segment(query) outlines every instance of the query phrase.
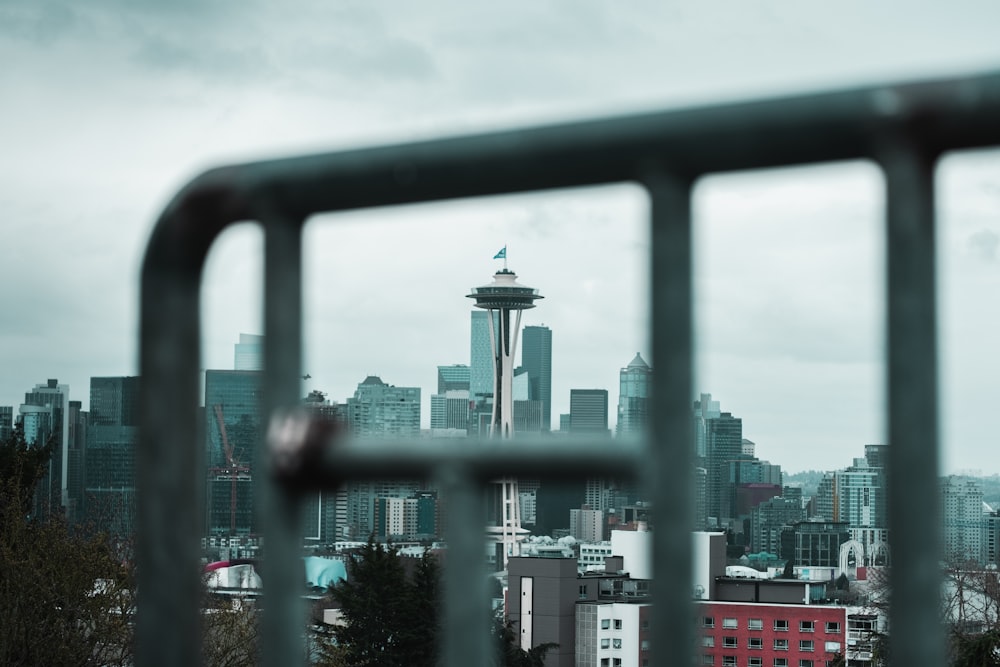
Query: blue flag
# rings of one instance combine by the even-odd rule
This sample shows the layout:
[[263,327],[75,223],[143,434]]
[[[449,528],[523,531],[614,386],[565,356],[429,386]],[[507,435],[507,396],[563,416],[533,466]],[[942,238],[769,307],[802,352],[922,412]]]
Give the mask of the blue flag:
[[506,259],[506,246],[504,246],[494,257],[494,259]]

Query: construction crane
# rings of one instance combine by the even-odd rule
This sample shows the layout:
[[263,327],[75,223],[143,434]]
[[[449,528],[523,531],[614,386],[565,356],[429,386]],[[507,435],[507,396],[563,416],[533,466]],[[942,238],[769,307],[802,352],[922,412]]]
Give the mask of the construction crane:
[[233,449],[229,443],[224,421],[223,408],[222,404],[215,404],[214,409],[215,417],[222,441],[223,450],[225,457],[225,467],[214,467],[210,470],[217,477],[222,476],[224,480],[227,476],[231,482],[230,505],[230,535],[236,534],[237,483],[240,479],[249,480],[250,468],[246,465],[241,463],[236,460]]

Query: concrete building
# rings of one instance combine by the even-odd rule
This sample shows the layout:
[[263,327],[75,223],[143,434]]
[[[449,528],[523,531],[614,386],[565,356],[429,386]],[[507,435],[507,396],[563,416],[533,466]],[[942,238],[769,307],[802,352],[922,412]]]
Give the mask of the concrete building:
[[603,540],[604,536],[604,513],[599,510],[585,508],[581,509],[574,509],[570,510],[570,535],[575,538],[583,542],[599,542]]
[[940,488],[942,507],[943,542],[945,559],[954,564],[965,564],[971,561],[977,564],[983,564],[983,493],[981,483],[974,479],[949,476],[941,479]]
[[431,406],[430,426],[433,431],[441,429],[458,429],[468,432],[471,413],[469,389],[453,389],[431,396]]
[[471,382],[470,367],[466,365],[454,364],[455,365],[437,366],[437,394],[444,394],[448,391],[457,390],[464,390],[469,391]]
[[348,398],[346,402],[347,425],[351,434],[360,437],[414,437],[420,434],[420,387],[398,387],[387,384],[376,376],[369,376],[357,386],[354,397]]

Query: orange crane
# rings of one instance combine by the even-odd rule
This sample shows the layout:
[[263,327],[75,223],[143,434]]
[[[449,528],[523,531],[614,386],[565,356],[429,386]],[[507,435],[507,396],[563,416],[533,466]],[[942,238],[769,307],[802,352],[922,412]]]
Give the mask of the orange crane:
[[212,474],[228,477],[231,481],[230,512],[230,534],[236,534],[237,483],[239,479],[248,479],[250,471],[248,466],[237,461],[234,456],[234,452],[228,440],[223,413],[223,408],[222,404],[215,404],[214,409],[215,416],[221,437],[226,462],[226,466],[212,468]]

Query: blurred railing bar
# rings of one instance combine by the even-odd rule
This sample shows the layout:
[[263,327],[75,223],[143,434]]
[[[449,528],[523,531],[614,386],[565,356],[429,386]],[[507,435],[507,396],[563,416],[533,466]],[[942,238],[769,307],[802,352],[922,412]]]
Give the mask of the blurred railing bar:
[[917,665],[929,667],[947,664],[945,641],[940,609],[941,581],[941,518],[939,482],[935,253],[934,167],[939,153],[925,142],[920,124],[886,136],[880,162],[885,174],[887,201],[886,239],[887,255],[887,361],[888,437],[887,501],[890,554],[890,653],[892,666]]
[[426,442],[370,441],[359,439],[339,441],[334,437],[331,446],[309,449],[300,457],[283,452],[277,472],[283,484],[300,489],[328,488],[345,480],[396,479],[433,479],[443,467],[455,464],[480,483],[502,476],[526,476],[549,479],[578,479],[599,470],[611,478],[636,479],[648,460],[641,448],[618,443],[606,438],[582,439],[579,443],[574,439],[554,445],[552,438],[509,441],[502,447],[474,440]]

